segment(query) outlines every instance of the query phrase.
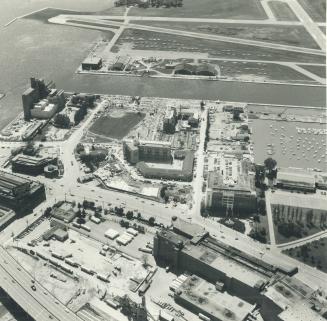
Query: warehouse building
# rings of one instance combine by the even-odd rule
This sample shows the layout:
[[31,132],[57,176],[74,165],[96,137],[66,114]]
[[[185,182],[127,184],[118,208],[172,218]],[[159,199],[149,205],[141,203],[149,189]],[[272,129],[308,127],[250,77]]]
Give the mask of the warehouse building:
[[[183,273],[193,274],[211,283],[219,285],[219,289],[225,288],[229,295],[238,297],[251,305],[258,304],[261,308],[260,312],[264,319],[276,321],[282,320],[277,316],[283,311],[273,300],[265,295],[266,288],[270,286],[271,280],[293,276],[298,270],[296,266],[291,266],[280,261],[272,263],[241,251],[233,247],[219,241],[209,235],[206,231],[202,231],[200,227],[191,228],[186,225],[180,223],[178,229],[173,230],[169,229],[163,229],[155,234],[154,240],[153,255],[158,265],[169,266],[178,274]],[[177,298],[181,304],[188,304],[192,307],[193,305],[189,298],[181,296],[183,298]],[[185,232],[183,226],[186,226]]]
[[277,176],[276,183],[277,187],[286,189],[306,191],[309,192],[315,192],[316,188],[316,179],[314,174],[307,171],[301,169],[289,168],[280,168],[277,172]]
[[57,164],[57,158],[43,157],[42,158],[24,155],[19,154],[12,159],[12,171],[14,172],[21,173],[29,175],[40,175],[44,173],[44,170],[47,165],[53,164]]
[[22,213],[31,210],[36,206],[46,199],[44,185],[38,182],[32,181],[19,176],[4,171],[0,171],[0,205],[10,208],[14,210],[19,213]]
[[237,297],[231,295],[225,292],[222,292],[216,289],[215,285],[195,275],[191,275],[185,280],[175,293],[174,300],[179,304],[185,307],[196,314],[200,313],[213,321],[245,321],[254,309],[255,305],[249,303]]

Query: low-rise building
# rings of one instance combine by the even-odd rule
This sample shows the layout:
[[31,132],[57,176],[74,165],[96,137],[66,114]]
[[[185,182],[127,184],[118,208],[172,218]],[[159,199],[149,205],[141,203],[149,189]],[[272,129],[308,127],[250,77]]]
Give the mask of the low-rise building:
[[247,318],[256,306],[247,302],[235,296],[230,295],[226,292],[221,292],[216,289],[215,285],[195,275],[192,275],[187,278],[178,289],[175,293],[174,300],[179,304],[185,307],[196,314],[200,313],[213,321],[242,321],[247,320]]
[[99,70],[102,66],[102,58],[98,57],[89,56],[91,57],[87,57],[82,63],[82,70]]
[[314,173],[309,172],[301,169],[291,168],[279,168],[277,174],[276,185],[280,188],[295,190],[299,190],[311,192],[314,192],[316,188],[316,181]]
[[57,158],[45,157],[38,157],[30,156],[19,154],[12,159],[12,171],[29,175],[39,175],[44,173],[44,170],[47,165],[52,164],[56,164],[57,162]]
[[11,209],[15,211],[19,214],[24,213],[32,209],[39,204],[46,198],[44,185],[38,182],[27,179],[20,176],[9,173],[4,171],[0,171],[0,204]]

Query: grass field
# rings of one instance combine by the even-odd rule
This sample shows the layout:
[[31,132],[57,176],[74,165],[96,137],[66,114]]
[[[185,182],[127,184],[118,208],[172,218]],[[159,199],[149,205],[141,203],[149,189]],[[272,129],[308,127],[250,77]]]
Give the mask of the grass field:
[[94,122],[90,129],[92,133],[116,139],[121,139],[127,135],[133,127],[137,125],[146,115],[141,113],[140,114],[134,113],[127,113],[120,117],[113,117],[107,116],[101,117]]
[[316,267],[323,272],[327,273],[327,238],[322,238],[322,239],[309,243],[300,247],[295,247],[297,248],[289,249],[282,252],[294,258],[311,266]]
[[[118,52],[121,45],[128,43],[133,43],[133,49],[140,50],[154,50],[185,52],[208,53],[209,57],[214,58],[244,59],[259,60],[282,61],[307,62],[312,62],[324,64],[326,58],[322,55],[314,55],[275,49],[266,48],[260,47],[220,41],[207,40],[183,36],[179,36],[141,30],[127,29],[122,34],[112,49],[113,52]],[[153,54],[155,57],[155,52]]]
[[176,22],[140,21],[133,21],[133,23],[157,27],[181,30],[225,36],[237,38],[253,40],[296,46],[319,49],[315,41],[303,26],[293,26],[263,25],[235,24],[213,23]]
[[275,16],[277,20],[282,21],[298,21],[298,18],[288,4],[277,0],[275,1],[271,1],[270,0],[269,5]]
[[299,2],[307,12],[314,21],[321,22],[326,22],[326,0],[298,0]]
[[309,71],[319,76],[319,77],[326,78],[326,66],[322,66],[308,65],[300,65],[300,67]]
[[286,66],[277,64],[267,63],[248,62],[228,61],[214,61],[219,67],[221,72],[221,76],[241,78],[244,76],[251,76],[268,80],[279,81],[309,83],[315,82],[312,79]]
[[145,9],[137,8],[132,8],[128,15],[139,16],[156,16],[179,17],[188,17],[219,18],[242,19],[266,19],[267,17],[259,1],[255,0],[201,0],[203,1],[196,0],[183,0],[183,7],[175,8],[149,8]]

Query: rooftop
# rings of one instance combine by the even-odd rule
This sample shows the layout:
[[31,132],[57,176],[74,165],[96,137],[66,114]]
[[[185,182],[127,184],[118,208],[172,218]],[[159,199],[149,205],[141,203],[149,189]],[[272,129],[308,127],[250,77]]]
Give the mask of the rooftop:
[[277,181],[282,182],[298,183],[308,185],[315,186],[315,178],[314,174],[304,170],[288,168],[281,168],[278,170],[277,177]]
[[236,297],[232,296],[225,292],[220,292],[216,290],[214,285],[194,275],[190,277],[181,285],[180,289],[182,293],[178,295],[185,300],[194,304],[208,316],[211,316],[218,320],[229,321],[227,320],[241,321],[245,320],[249,313],[253,312],[254,306]]

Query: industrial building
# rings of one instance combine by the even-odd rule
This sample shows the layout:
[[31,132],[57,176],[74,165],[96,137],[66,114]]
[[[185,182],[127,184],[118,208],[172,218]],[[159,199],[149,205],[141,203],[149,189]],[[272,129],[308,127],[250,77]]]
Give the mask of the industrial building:
[[[178,227],[171,229],[165,228],[155,234],[153,253],[154,257],[158,264],[168,266],[177,273],[185,273],[194,274],[213,284],[223,284],[228,294],[239,298],[252,305],[257,304],[262,307],[260,312],[264,319],[269,316],[268,320],[282,320],[277,316],[283,311],[275,302],[265,295],[265,290],[270,284],[272,279],[276,281],[295,274],[298,270],[296,266],[287,265],[282,262],[272,264],[259,258],[240,251],[213,238],[202,227],[185,222],[179,222]],[[191,306],[190,300],[182,296],[181,301],[188,301]]]
[[38,157],[23,155],[19,154],[12,159],[12,171],[29,175],[40,175],[44,173],[44,170],[47,165],[53,164],[53,165],[57,164],[57,158],[45,157]]
[[171,142],[151,141],[141,141],[136,140],[132,141],[123,141],[123,150],[125,159],[132,164],[135,164],[141,161],[158,162],[171,162],[172,158],[171,151]]
[[257,200],[254,182],[254,176],[249,174],[250,173],[237,174],[237,179],[233,178],[233,173],[230,167],[231,162],[228,162],[227,168],[221,169],[218,171],[209,172],[208,181],[208,187],[206,193],[206,207],[211,209],[216,210],[230,214],[236,214],[239,218],[244,214],[255,213],[257,209]]
[[176,291],[173,299],[179,304],[185,307],[196,314],[201,314],[213,321],[245,321],[256,306],[247,302],[235,296],[230,295],[226,292],[219,291],[214,284],[210,283],[203,279],[195,275],[193,275],[188,277]]
[[30,210],[45,200],[45,189],[43,184],[33,181],[27,179],[20,176],[9,173],[8,172],[0,171],[0,205],[10,208],[20,213]]
[[56,85],[52,82],[45,84],[44,80],[40,79],[30,78],[30,88],[25,91],[22,96],[23,107],[24,115],[24,119],[28,121],[33,118],[44,119],[50,119],[55,113],[63,108],[65,104],[64,92],[63,90],[59,90],[52,88]]
[[115,62],[111,67],[112,70],[117,71],[123,71],[125,69],[129,62],[131,58],[128,56],[119,56]]
[[98,57],[94,57],[90,56],[92,57],[87,57],[82,63],[82,70],[99,70],[102,66],[102,58]]
[[314,174],[307,171],[301,169],[289,168],[279,168],[277,172],[277,176],[276,183],[277,187],[286,189],[306,191],[309,192],[315,192],[316,188],[316,180]]

